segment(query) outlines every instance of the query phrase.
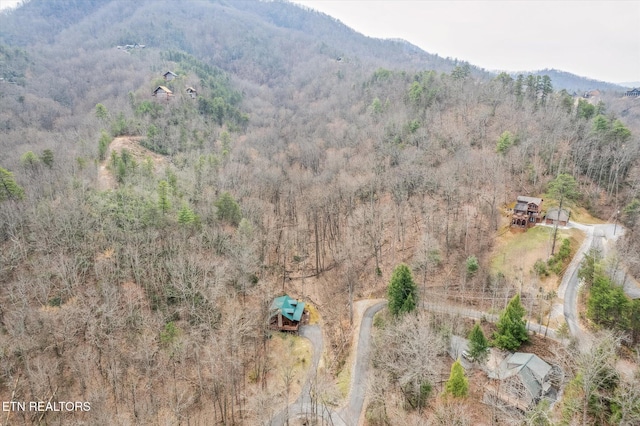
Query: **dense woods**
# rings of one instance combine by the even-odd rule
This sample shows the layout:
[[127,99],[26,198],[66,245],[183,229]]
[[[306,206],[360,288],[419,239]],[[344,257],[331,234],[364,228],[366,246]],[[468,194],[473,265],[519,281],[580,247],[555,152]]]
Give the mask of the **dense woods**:
[[[555,88],[549,76],[495,76],[460,61],[429,55],[405,42],[376,40],[359,35],[328,16],[283,2],[29,1],[16,10],[0,14],[0,378],[1,401],[91,401],[90,413],[12,413],[15,424],[267,424],[270,415],[264,407],[285,407],[291,380],[269,353],[268,308],[273,297],[288,292],[317,306],[326,340],[325,368],[329,383],[346,368],[353,335],[353,300],[384,296],[397,264],[413,274],[409,302],[397,312],[409,312],[425,301],[470,305],[481,310],[503,308],[515,294],[529,312],[541,304],[533,278],[523,285],[492,273],[488,265],[496,234],[507,231],[509,206],[518,194],[545,195],[549,183],[564,173],[576,179],[575,203],[594,215],[627,226],[620,250],[632,275],[640,278],[640,234],[635,230],[640,209],[640,106],[610,91],[596,104]],[[367,417],[371,424],[400,424],[430,406],[430,422],[464,417],[464,403],[452,400],[430,404],[445,364],[446,336],[469,333],[463,324],[418,310],[390,319],[375,334],[373,365],[384,372],[375,376]],[[599,363],[608,375],[610,359],[565,361],[574,375],[570,396],[585,405],[565,406],[565,417],[624,424],[638,419],[637,407],[623,398],[639,393],[632,381],[587,384],[587,366]],[[618,319],[590,299],[587,314],[604,326],[619,324]],[[632,329],[630,348],[639,341],[638,303],[629,301],[626,330]],[[607,419],[588,396],[601,386],[608,386]],[[445,388],[458,397],[468,392],[457,366]],[[609,280],[598,276],[590,286],[610,298]],[[602,352],[621,342],[619,335],[602,337]],[[161,85],[173,93],[164,100],[151,95]],[[169,82],[162,77],[168,70],[177,76]],[[141,43],[145,48],[116,48]]]

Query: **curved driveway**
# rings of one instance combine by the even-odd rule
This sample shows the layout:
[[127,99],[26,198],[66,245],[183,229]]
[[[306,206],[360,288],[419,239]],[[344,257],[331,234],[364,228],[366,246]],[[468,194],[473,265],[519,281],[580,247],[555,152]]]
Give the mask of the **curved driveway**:
[[[352,371],[351,383],[348,402],[346,406],[338,411],[333,411],[317,406],[323,411],[317,415],[335,426],[357,426],[363,408],[366,391],[366,373],[369,362],[371,329],[374,315],[387,305],[387,301],[381,301],[365,310],[360,326],[358,341],[355,349],[354,365]],[[287,423],[287,419],[293,419],[312,415],[311,383],[316,373],[323,348],[322,332],[318,325],[300,327],[300,334],[311,341],[313,348],[313,360],[303,387],[296,401],[275,415],[269,424],[279,426]]]
[[355,354],[355,364],[352,371],[352,377],[348,405],[340,411],[340,418],[347,426],[354,426],[358,424],[360,416],[363,410],[364,401],[366,393],[366,373],[369,362],[370,350],[370,338],[373,319],[374,315],[387,305],[387,301],[382,301],[368,308],[364,313],[360,327],[358,343]]
[[[605,256],[610,241],[615,241],[624,231],[623,227],[614,224],[588,225],[570,222],[569,226],[582,230],[587,237],[567,268],[558,291],[558,296],[564,300],[564,316],[571,334],[577,338],[581,348],[585,351],[590,347],[591,335],[580,327],[577,305],[577,298],[580,285],[577,275],[578,270],[584,256],[591,247],[599,248]],[[335,426],[357,426],[362,413],[366,392],[366,375],[370,353],[370,336],[374,315],[387,305],[387,301],[381,301],[370,307],[363,314],[355,355],[348,404],[339,411],[324,410],[319,416]],[[279,426],[286,424],[287,418],[292,419],[311,414],[311,380],[315,376],[323,349],[322,331],[318,325],[301,327],[301,335],[311,341],[313,348],[313,361],[300,395],[296,401],[280,412],[273,418],[270,424]],[[496,323],[498,316],[483,312],[451,305],[425,303],[422,308],[435,312],[452,313],[475,319],[484,319]],[[529,323],[528,328],[541,334],[545,334],[552,338],[556,338],[555,331],[542,325]],[[626,291],[631,297],[640,296],[640,289],[632,284]]]
[[300,327],[300,335],[310,340],[313,349],[312,362],[304,384],[298,397],[295,402],[286,407],[275,415],[271,421],[271,425],[283,425],[287,423],[287,419],[292,419],[305,414],[311,413],[312,406],[311,401],[311,382],[317,371],[323,348],[323,341],[321,329],[319,325],[308,325]]
[[[581,284],[578,275],[579,266],[588,250],[594,248],[599,250],[604,258],[610,250],[610,246],[616,239],[624,233],[624,229],[621,225],[611,224],[586,225],[570,221],[569,226],[581,230],[586,233],[586,239],[572,260],[563,277],[558,293],[559,297],[564,299],[564,316],[572,336],[576,337],[582,350],[588,350],[592,339],[591,335],[580,326],[578,307],[578,295]],[[637,297],[639,289],[631,282],[623,289],[631,297]],[[622,282],[628,281],[624,279],[620,280],[620,275],[624,275],[624,268],[618,270],[616,274],[616,280]]]
[[573,222],[570,222],[569,226],[582,230],[587,235],[582,245],[578,250],[564,273],[558,292],[558,296],[564,300],[563,309],[563,314],[571,335],[577,338],[581,348],[586,349],[590,346],[591,339],[590,335],[580,327],[578,309],[578,295],[580,284],[578,277],[578,273],[579,267],[585,255],[590,248],[594,246],[595,225],[585,225]]

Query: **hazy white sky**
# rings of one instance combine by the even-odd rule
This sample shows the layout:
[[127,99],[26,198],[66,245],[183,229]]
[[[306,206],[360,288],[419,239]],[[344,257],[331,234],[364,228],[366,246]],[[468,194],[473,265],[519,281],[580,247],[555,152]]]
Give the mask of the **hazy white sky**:
[[450,1],[398,0],[394,1],[336,0],[293,0],[298,3],[330,15],[364,35],[381,38],[402,38],[430,53],[464,60],[489,70],[532,71],[547,68],[554,68],[591,78],[611,82],[640,81],[640,0],[614,1]]
[[13,7],[20,3],[20,0],[0,0],[0,9],[3,9],[9,7]]
[[[429,52],[466,61],[489,70],[530,71],[546,68],[555,68],[582,76],[610,82],[640,81],[640,0],[612,1],[528,1],[522,0],[500,1],[477,0],[473,1],[379,0],[293,0],[299,3],[332,16],[364,35],[382,38],[402,38]],[[0,8],[14,6],[20,0],[0,0]]]

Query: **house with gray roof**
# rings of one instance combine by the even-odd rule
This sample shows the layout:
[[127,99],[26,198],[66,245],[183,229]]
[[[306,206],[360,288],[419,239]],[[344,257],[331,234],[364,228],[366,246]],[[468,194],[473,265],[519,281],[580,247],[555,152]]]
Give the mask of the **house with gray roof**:
[[168,71],[163,74],[165,81],[171,81],[179,76],[176,74],[171,71]]
[[545,217],[545,223],[551,225],[555,225],[556,223],[560,226],[566,226],[569,220],[570,214],[567,210],[563,209],[555,208],[555,207],[548,210]]
[[516,352],[504,359],[497,369],[489,374],[489,378],[501,382],[489,388],[487,392],[496,392],[490,396],[505,404],[524,411],[537,404],[543,397],[555,402],[562,375],[560,368],[549,364],[534,354]]

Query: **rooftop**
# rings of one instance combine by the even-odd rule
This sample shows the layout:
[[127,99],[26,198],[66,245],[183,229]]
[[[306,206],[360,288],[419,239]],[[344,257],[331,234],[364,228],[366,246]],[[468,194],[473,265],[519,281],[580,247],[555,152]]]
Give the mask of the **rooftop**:
[[270,311],[280,311],[282,315],[290,320],[295,321],[300,321],[302,317],[304,311],[305,303],[292,298],[287,295],[283,295],[274,299],[270,307]]
[[552,368],[549,364],[534,354],[516,352],[502,362],[497,370],[493,374],[492,378],[503,379],[518,375],[530,394],[534,397],[544,394],[550,385],[546,380],[547,376]]
[[548,210],[546,217],[553,220],[558,220],[558,216],[560,221],[568,221],[569,219],[569,214],[567,210],[563,209],[560,212],[558,208],[552,208]]
[[154,93],[156,93],[160,90],[161,90],[169,94],[172,94],[172,92],[171,90],[164,86],[158,86],[154,91]]
[[525,203],[530,204],[528,203],[533,203],[539,206],[542,202],[543,200],[542,198],[523,196],[518,196],[517,198],[517,202],[520,203]]

